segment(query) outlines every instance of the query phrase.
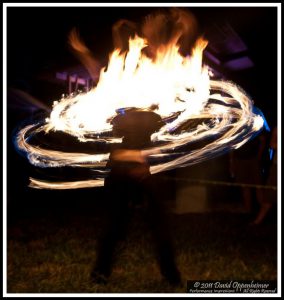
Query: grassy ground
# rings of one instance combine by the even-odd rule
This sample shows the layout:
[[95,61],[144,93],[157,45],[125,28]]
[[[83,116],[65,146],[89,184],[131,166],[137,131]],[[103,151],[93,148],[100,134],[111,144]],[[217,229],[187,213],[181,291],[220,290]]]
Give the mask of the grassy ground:
[[147,225],[143,221],[143,214],[136,211],[131,221],[129,233],[126,240],[120,244],[117,250],[117,258],[110,281],[105,285],[92,284],[89,280],[89,275],[96,257],[96,245],[98,236],[102,228],[102,219],[100,211],[84,213],[76,209],[72,211],[65,210],[63,219],[63,213],[24,213],[8,223],[8,268],[7,281],[8,293],[169,293],[186,293],[186,280],[203,280],[207,279],[218,280],[272,280],[277,279],[276,222],[271,218],[262,225],[255,227],[248,226],[247,218],[243,215],[230,213],[213,213],[178,215],[170,215],[177,255],[177,260],[183,279],[183,287],[172,287],[165,282],[160,275],[158,266],[156,262],[150,232]]

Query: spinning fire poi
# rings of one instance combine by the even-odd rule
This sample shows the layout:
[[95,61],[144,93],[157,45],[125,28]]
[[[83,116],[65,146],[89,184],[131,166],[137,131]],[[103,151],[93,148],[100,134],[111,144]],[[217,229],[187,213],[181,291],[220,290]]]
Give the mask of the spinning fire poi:
[[[197,39],[190,55],[181,54],[180,47],[192,33],[195,21],[192,15],[180,9],[171,9],[167,15],[162,13],[148,16],[137,32],[129,37],[127,49],[123,49],[123,39],[119,33],[119,28],[126,25],[135,32],[136,25],[128,21],[121,21],[114,26],[116,48],[110,55],[108,65],[100,70],[99,79],[95,87],[86,93],[71,95],[54,102],[52,112],[48,118],[22,128],[17,134],[15,141],[18,149],[25,153],[30,163],[41,168],[53,169],[61,167],[86,168],[93,170],[94,179],[53,182],[31,178],[30,186],[36,188],[65,189],[102,186],[105,178],[109,171],[106,165],[109,159],[108,146],[114,143],[121,143],[121,138],[112,131],[112,120],[118,115],[134,109],[140,111],[151,111],[161,116],[164,125],[151,135],[151,146],[141,150],[141,155],[148,160],[152,174],[176,168],[189,166],[217,156],[240,147],[262,130],[264,121],[261,115],[254,113],[252,101],[242,89],[232,82],[214,79],[208,67],[202,64],[202,54],[208,43],[202,38]],[[36,143],[38,136],[47,137],[59,132],[74,137],[81,146],[81,151],[63,151],[52,146],[44,147]],[[86,57],[88,50],[77,36],[77,41],[83,48],[81,56]],[[94,151],[90,153],[82,148],[92,143]],[[92,62],[85,60],[88,70],[92,70]]]

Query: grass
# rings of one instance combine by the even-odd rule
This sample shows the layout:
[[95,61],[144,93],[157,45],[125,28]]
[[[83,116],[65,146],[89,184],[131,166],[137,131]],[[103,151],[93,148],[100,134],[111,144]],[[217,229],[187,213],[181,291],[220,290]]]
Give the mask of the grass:
[[114,265],[112,276],[106,285],[92,284],[89,279],[89,275],[96,257],[96,251],[97,239],[102,229],[102,215],[100,210],[64,210],[64,214],[55,213],[54,208],[45,213],[39,213],[36,208],[32,213],[27,205],[22,213],[8,223],[7,260],[7,293],[186,293],[186,280],[277,280],[277,249],[276,222],[272,219],[257,227],[248,226],[246,215],[234,213],[212,213],[177,215],[169,215],[175,242],[177,262],[183,278],[183,287],[172,287],[162,279],[155,257],[150,232],[147,225],[143,221],[143,215],[136,211],[130,223],[130,229],[126,240],[120,243],[117,250],[117,259]]

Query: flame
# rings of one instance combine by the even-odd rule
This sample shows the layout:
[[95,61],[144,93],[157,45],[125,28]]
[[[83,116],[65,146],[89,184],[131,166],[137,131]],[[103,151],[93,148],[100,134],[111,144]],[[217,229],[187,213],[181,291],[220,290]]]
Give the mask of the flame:
[[[151,162],[150,173],[155,173],[179,167],[184,167],[200,162],[241,146],[263,128],[263,118],[253,112],[252,102],[243,90],[232,82],[211,79],[209,68],[202,63],[203,52],[207,45],[207,41],[202,38],[197,39],[191,55],[185,56],[181,54],[179,43],[184,36],[181,28],[190,33],[187,16],[179,13],[175,10],[171,16],[185,26],[176,26],[173,35],[162,43],[158,43],[151,27],[151,22],[157,23],[157,30],[161,31],[162,18],[158,17],[148,19],[143,28],[144,38],[136,34],[129,38],[128,50],[116,49],[111,53],[107,67],[101,69],[98,83],[91,91],[62,99],[54,102],[52,112],[44,124],[35,124],[24,128],[17,134],[16,143],[18,148],[28,154],[28,158],[32,164],[42,167],[58,167],[62,166],[91,167],[98,170],[103,174],[107,174],[107,170],[100,170],[105,167],[108,160],[109,154],[98,154],[90,155],[83,153],[68,153],[45,149],[29,144],[29,137],[33,134],[43,131],[47,132],[60,130],[76,137],[82,142],[91,140],[95,142],[103,138],[108,143],[119,142],[115,137],[104,137],[104,133],[112,130],[110,120],[115,116],[118,109],[128,107],[136,107],[142,109],[148,109],[156,108],[156,112],[166,119],[175,115],[174,120],[168,123],[150,137],[154,147],[142,150],[142,156],[149,158]],[[101,179],[69,183],[64,182],[53,184],[43,181],[32,179],[32,187],[45,188],[72,188],[96,186],[103,185]],[[190,120],[200,118],[211,119],[211,125],[203,123],[199,125],[194,129],[186,130],[176,133],[176,129]],[[216,139],[199,149],[185,152],[181,147],[212,137],[216,135]],[[155,142],[164,142],[158,146]]]
[[164,117],[169,116],[176,112],[181,112],[180,120],[199,114],[208,99],[210,83],[208,70],[207,66],[202,66],[202,53],[207,44],[201,37],[198,41],[192,55],[184,58],[179,52],[178,44],[161,45],[157,50],[155,60],[144,55],[143,50],[147,45],[147,41],[137,35],[129,40],[129,50],[126,54],[117,49],[111,54],[107,68],[101,70],[99,82],[96,87],[86,94],[80,94],[72,98],[68,98],[54,102],[53,109],[47,124],[44,130],[61,130],[77,137],[84,141],[86,135],[99,133],[103,131],[111,130],[111,126],[108,122],[116,113],[116,109],[127,107],[137,107],[146,109],[154,105],[158,107],[157,113]]

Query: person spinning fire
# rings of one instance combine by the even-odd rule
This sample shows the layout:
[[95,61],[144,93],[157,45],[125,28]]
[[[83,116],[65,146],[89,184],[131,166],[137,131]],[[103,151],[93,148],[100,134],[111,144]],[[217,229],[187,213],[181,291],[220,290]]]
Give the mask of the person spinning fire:
[[131,212],[131,208],[143,198],[146,202],[148,220],[153,233],[156,244],[157,257],[161,273],[166,280],[171,284],[180,284],[181,280],[179,272],[175,262],[173,247],[166,218],[163,207],[154,177],[150,173],[147,159],[143,154],[142,149],[150,147],[151,139],[151,134],[164,125],[161,117],[152,111],[146,111],[135,109],[122,109],[113,119],[112,122],[114,136],[122,137],[122,143],[114,146],[110,153],[110,157],[108,165],[110,169],[109,175],[105,180],[105,186],[107,195],[108,207],[108,224],[99,245],[97,258],[94,269],[91,274],[91,279],[96,283],[106,283],[111,274],[114,257],[114,251],[119,240],[124,236]]

